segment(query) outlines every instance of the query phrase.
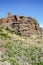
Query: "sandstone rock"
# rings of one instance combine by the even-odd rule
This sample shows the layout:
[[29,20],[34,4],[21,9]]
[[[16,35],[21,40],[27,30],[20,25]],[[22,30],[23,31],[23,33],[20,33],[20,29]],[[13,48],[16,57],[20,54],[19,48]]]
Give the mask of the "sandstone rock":
[[22,16],[16,16],[15,14],[13,17],[9,11],[8,15],[9,16],[5,18],[0,20],[0,24],[2,22],[3,27],[7,28],[7,27],[12,30],[15,31],[17,30],[21,35],[26,36],[37,35],[41,35],[42,34],[42,30],[39,24],[35,18]]
[[42,29],[42,37],[43,35],[43,27]]

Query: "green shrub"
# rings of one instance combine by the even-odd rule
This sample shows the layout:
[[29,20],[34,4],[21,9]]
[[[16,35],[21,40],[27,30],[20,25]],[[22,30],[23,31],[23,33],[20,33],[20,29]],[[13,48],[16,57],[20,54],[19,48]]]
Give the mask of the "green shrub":
[[1,33],[0,35],[3,39],[3,37],[6,38],[10,38],[10,36],[6,33]]
[[7,31],[13,34],[13,31],[11,30],[7,27],[6,30]]

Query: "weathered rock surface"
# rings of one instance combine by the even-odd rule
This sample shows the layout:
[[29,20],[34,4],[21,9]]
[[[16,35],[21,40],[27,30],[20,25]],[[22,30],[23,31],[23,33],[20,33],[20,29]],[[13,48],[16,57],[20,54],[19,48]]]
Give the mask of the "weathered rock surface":
[[42,34],[42,30],[37,21],[35,21],[37,20],[31,17],[19,16],[13,15],[13,16],[9,13],[11,12],[9,12],[7,17],[5,18],[0,19],[0,24],[6,28],[8,28],[16,32],[19,32],[20,35],[25,36],[37,35],[41,35]]
[[42,37],[43,35],[43,27],[42,29]]

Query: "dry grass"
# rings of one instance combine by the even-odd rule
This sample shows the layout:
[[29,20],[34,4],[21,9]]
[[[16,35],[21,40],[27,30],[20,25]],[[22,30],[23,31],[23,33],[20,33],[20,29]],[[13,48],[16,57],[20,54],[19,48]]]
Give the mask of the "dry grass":
[[[10,63],[9,65],[38,65],[43,65],[43,37],[39,37],[34,35],[30,37],[25,37],[17,35],[13,33],[8,32],[8,31],[3,28],[2,29],[1,27],[0,38],[0,52],[1,50],[0,57],[1,57],[0,62],[2,65],[4,65],[4,64],[5,63],[5,64],[6,65],[8,65]],[[3,32],[4,34],[5,35],[1,35]],[[8,63],[7,63],[4,62],[8,61],[6,62],[8,62]],[[5,49],[5,50],[4,51],[4,49]],[[4,52],[4,53],[3,54],[3,52]]]

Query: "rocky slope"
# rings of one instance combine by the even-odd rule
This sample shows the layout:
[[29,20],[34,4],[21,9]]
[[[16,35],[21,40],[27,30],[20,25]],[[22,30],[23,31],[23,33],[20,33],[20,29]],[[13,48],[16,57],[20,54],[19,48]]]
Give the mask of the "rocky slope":
[[9,13],[11,12],[9,12],[7,17],[5,18],[0,19],[0,23],[4,28],[8,29],[8,28],[13,31],[14,31],[20,35],[25,36],[37,35],[41,35],[42,34],[42,30],[37,21],[35,21],[37,20],[31,17],[19,16],[13,15],[13,16]]
[[38,36],[42,34],[42,31],[39,25],[36,20],[30,17],[18,16],[14,15],[13,17],[9,12],[8,17],[0,19],[0,65],[43,65],[43,36]]
[[42,29],[42,37],[43,35],[43,27]]
[[1,26],[0,29],[0,65],[43,65],[43,37],[36,36],[34,35],[30,37],[23,37],[16,34],[18,33],[12,32],[14,31],[7,29],[9,30],[7,30]]

